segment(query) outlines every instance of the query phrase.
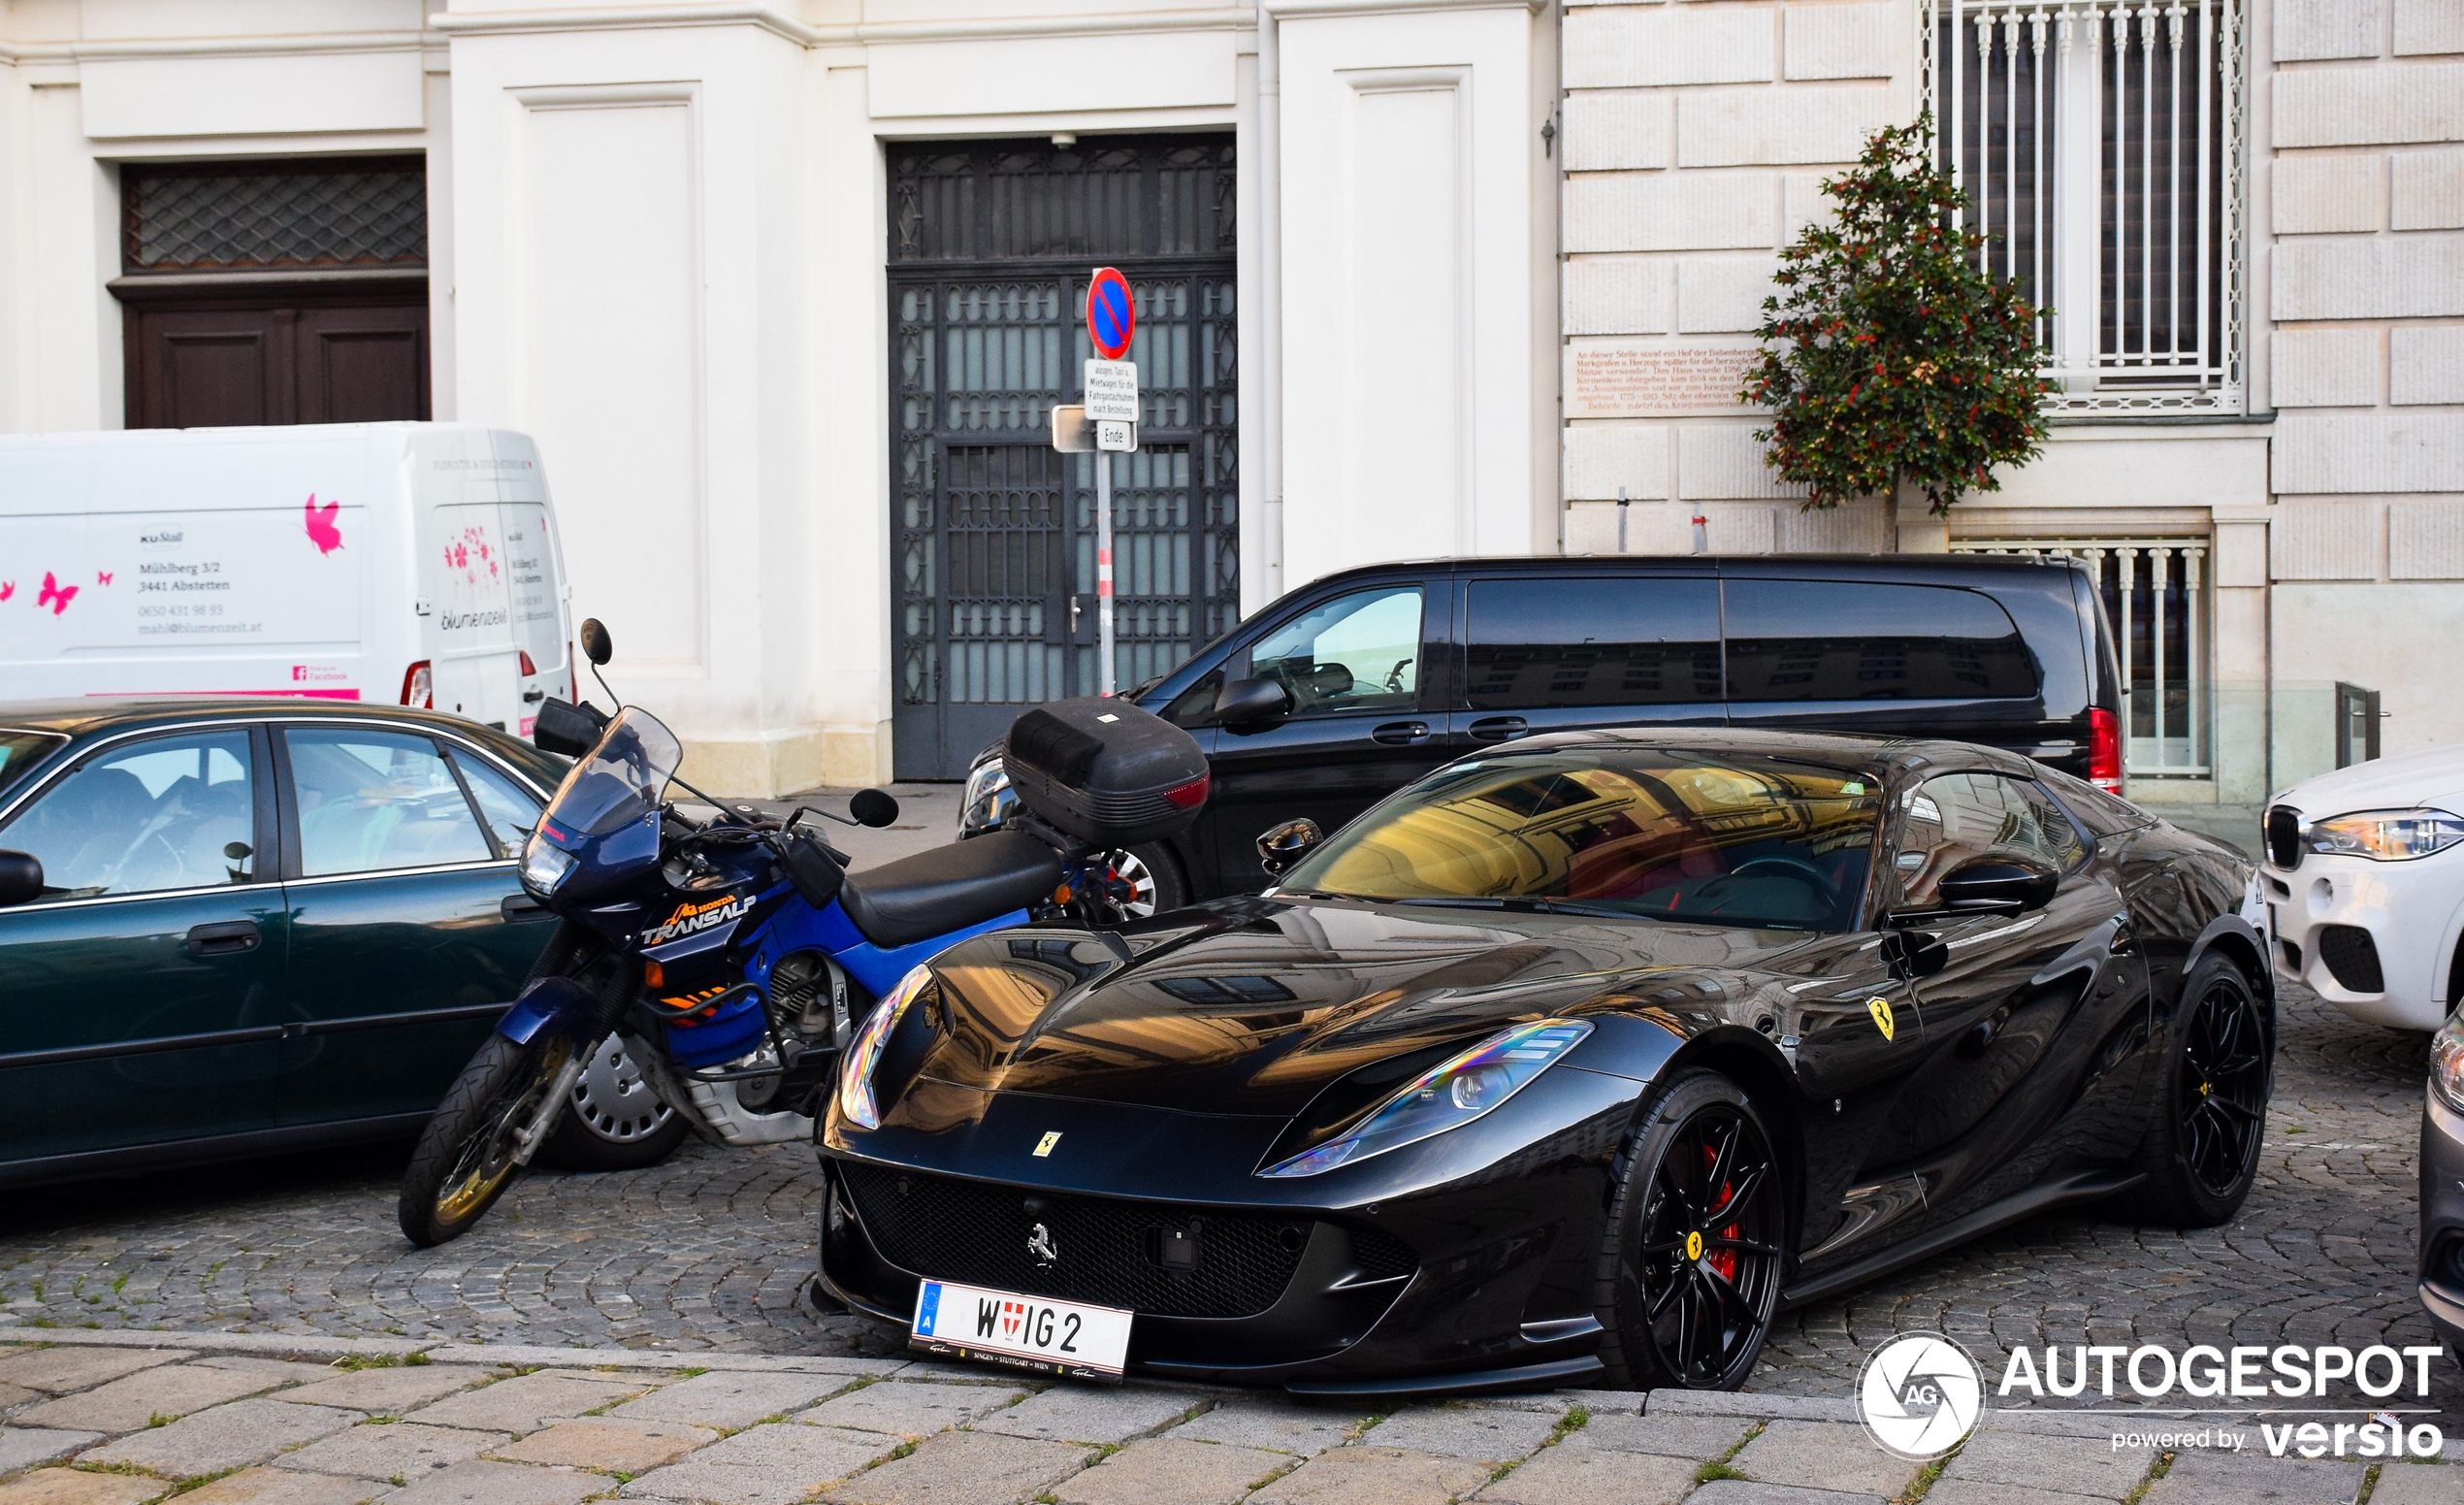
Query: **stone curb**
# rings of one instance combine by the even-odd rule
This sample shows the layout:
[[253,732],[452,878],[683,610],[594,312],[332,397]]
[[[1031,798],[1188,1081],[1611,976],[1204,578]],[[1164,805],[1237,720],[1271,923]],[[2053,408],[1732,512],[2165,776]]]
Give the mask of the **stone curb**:
[[161,1331],[122,1328],[114,1329],[13,1327],[0,1334],[0,1342],[49,1345],[175,1349],[265,1356],[331,1358],[354,1355],[400,1357],[436,1350],[438,1345],[414,1340],[384,1338],[338,1338],[309,1335]]
[[1858,1423],[1855,1403],[1846,1399],[1765,1393],[1661,1390],[1648,1392],[1643,1401],[1644,1416],[1697,1416]]

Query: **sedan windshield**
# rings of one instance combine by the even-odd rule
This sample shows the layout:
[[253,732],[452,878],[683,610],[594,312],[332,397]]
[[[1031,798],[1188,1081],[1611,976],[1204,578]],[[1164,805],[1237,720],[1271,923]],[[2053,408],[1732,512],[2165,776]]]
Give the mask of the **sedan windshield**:
[[1838,931],[1855,929],[1883,802],[1877,784],[1856,773],[1758,755],[1644,748],[1579,748],[1452,764],[1409,787],[1329,840],[1285,878],[1282,889],[1390,902],[1546,909],[1748,927]]

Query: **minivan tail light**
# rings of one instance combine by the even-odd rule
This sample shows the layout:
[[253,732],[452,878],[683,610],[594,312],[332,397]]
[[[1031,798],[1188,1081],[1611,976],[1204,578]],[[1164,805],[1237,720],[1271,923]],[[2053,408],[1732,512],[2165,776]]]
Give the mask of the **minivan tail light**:
[[402,688],[401,703],[405,706],[426,709],[434,709],[433,676],[431,661],[418,661],[407,667]]
[[526,650],[521,650],[519,654],[519,672],[526,677],[535,676],[538,672],[531,656]]
[[2119,724],[2115,711],[2092,706],[2090,711],[2090,781],[2100,789],[2119,795],[2123,789],[2123,760]]

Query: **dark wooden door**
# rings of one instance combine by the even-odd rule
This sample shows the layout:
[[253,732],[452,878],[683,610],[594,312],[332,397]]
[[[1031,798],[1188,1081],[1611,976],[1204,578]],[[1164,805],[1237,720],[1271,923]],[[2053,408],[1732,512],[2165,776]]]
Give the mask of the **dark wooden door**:
[[421,301],[299,307],[235,306],[226,298],[135,303],[128,310],[127,427],[136,428],[197,427],[427,419],[431,415],[427,306]]

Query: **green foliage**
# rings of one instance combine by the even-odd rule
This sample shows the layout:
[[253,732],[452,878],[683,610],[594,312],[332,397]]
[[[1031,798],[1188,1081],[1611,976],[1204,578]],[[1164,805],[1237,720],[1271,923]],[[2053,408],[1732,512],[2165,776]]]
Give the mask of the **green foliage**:
[[2040,453],[2047,431],[2039,401],[2054,385],[2040,375],[2033,324],[2050,311],[2031,307],[2017,283],[1977,267],[1981,235],[1950,227],[1955,211],[1973,220],[1973,206],[1932,160],[1930,115],[1905,127],[1886,127],[1870,139],[1857,166],[1822,186],[1836,205],[1832,219],[1808,226],[1781,255],[1777,294],[1764,301],[1763,351],[1741,397],[1771,411],[1770,427],[1757,431],[1771,468],[1810,492],[1805,508],[1829,508],[1857,496],[1891,493],[1902,482],[1922,488],[1939,516],[1967,490],[1999,490],[1992,467],[2026,462]]

